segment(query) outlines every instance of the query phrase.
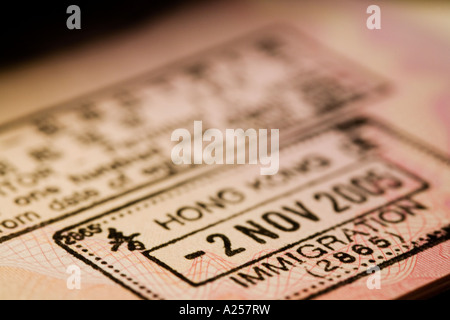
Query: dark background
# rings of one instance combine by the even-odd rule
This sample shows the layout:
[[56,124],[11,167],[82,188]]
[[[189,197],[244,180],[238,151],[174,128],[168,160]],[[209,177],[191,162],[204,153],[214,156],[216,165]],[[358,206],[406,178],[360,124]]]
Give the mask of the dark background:
[[[75,0],[45,1],[39,0],[23,2],[25,1],[0,1],[0,67],[11,66],[27,59],[64,48],[75,46],[88,41],[94,41],[100,37],[109,35],[140,23],[145,20],[154,19],[177,10],[181,10],[186,6],[194,5],[202,0],[139,0],[81,1]],[[68,5],[78,5],[81,10],[81,30],[69,30],[66,26],[66,21],[69,16],[66,12]]]

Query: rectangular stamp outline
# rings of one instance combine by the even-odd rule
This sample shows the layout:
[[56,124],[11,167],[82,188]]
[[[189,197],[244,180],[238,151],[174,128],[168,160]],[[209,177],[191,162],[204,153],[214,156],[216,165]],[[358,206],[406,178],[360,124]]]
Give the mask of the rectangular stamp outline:
[[[312,138],[325,132],[336,129],[345,131],[354,127],[365,126],[373,126],[385,132],[397,140],[413,147],[418,151],[426,154],[438,162],[441,162],[450,168],[450,156],[445,154],[417,138],[412,136],[389,124],[372,116],[356,116],[356,117],[323,127],[317,131],[308,134],[295,141],[298,142]],[[148,198],[158,195],[168,190],[163,190],[137,200],[128,203],[124,205],[82,222],[67,227],[55,233],[53,237],[55,243],[72,255],[103,274],[114,282],[142,299],[165,299],[147,288],[146,293],[151,295],[151,297],[136,290],[119,278],[112,272],[108,272],[107,268],[103,268],[89,260],[81,254],[75,251],[61,241],[60,236],[64,232],[93,221],[97,220]],[[404,253],[377,265],[381,269],[408,258],[448,240],[450,240],[450,225],[444,227],[440,230],[444,232],[443,236],[431,238],[427,242]],[[366,271],[341,281],[327,288],[310,295],[304,299],[312,299],[348,284],[366,276]],[[294,295],[292,296],[286,296],[285,299],[295,299]],[[383,207],[390,204],[388,203],[380,207]],[[425,187],[428,189],[429,185]]]
[[[189,55],[175,60],[128,79],[76,97],[31,113],[13,120],[0,124],[0,134],[15,127],[22,125],[26,122],[45,115],[76,109],[78,105],[77,103],[94,96],[110,94],[118,90],[122,91],[138,83],[147,81],[153,77],[157,77],[164,72],[168,72],[219,52],[223,48],[262,36],[266,33],[270,34],[280,29],[288,32],[294,36],[312,46],[318,48],[321,53],[327,53],[344,64],[358,69],[360,73],[372,77],[373,81],[378,80],[378,85],[374,87],[370,93],[370,97],[364,100],[365,104],[385,93],[390,90],[391,85],[371,70],[348,58],[305,34],[296,28],[288,24],[278,23],[259,28],[241,36],[213,45],[208,48],[200,50]],[[33,225],[0,237],[0,244],[4,242],[76,215],[142,189],[156,184],[175,175],[171,175],[135,186],[127,190],[100,200],[92,204],[61,215],[57,215],[53,218],[47,219]],[[322,119],[324,123],[335,120],[331,117],[328,118],[323,115],[312,116],[308,122],[317,122]],[[330,113],[336,116],[353,109],[353,103],[350,102],[350,106]],[[300,126],[306,130],[310,125]]]
[[[361,165],[372,162],[383,163],[392,168],[414,179],[422,185],[420,187],[401,196],[382,205],[365,212],[353,218],[344,221],[336,225],[309,236],[303,239],[298,240],[252,260],[224,272],[206,280],[199,282],[194,282],[164,262],[151,255],[151,253],[160,249],[165,248],[175,243],[188,238],[197,233],[203,231],[227,221],[234,219],[254,209],[287,196],[300,190],[315,184],[319,181],[326,180],[323,176],[304,185],[297,186],[292,189],[274,197],[266,200],[242,211],[220,220],[202,228],[189,233],[166,242],[141,253],[150,260],[165,268],[179,278],[194,287],[198,287],[214,281],[272,256],[276,254],[287,250],[301,243],[335,228],[341,225],[354,221],[363,217],[390,204],[427,190],[429,186],[427,182],[396,164],[390,162],[380,157],[381,158],[370,159],[370,161],[363,161],[357,164]],[[337,171],[340,173],[348,171],[348,166]],[[337,172],[333,172],[325,176],[328,178],[337,174]]]

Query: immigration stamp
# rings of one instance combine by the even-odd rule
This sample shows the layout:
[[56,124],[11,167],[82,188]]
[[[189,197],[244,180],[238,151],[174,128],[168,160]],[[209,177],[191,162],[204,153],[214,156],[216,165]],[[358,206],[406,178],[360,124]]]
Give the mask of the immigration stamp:
[[284,132],[291,128],[305,127],[383,95],[386,85],[384,81],[330,51],[288,27],[278,26],[264,29],[122,83],[0,126],[0,243],[5,241],[119,198],[166,181],[175,184],[190,176],[212,169],[212,166],[175,166],[170,159],[170,134],[177,128],[190,126],[194,120],[201,120],[206,128],[283,128]]
[[73,255],[141,298],[150,299],[219,299],[224,298],[253,299],[302,299],[315,298],[366,277],[370,268],[399,272],[399,262],[419,257],[429,248],[448,240],[450,219],[448,212],[449,194],[450,162],[447,157],[380,121],[365,117],[355,117],[314,131],[284,139],[280,152],[280,170],[276,176],[260,176],[258,168],[247,166],[224,166],[213,172],[206,173],[154,193],[57,232],[54,236],[56,243]]

